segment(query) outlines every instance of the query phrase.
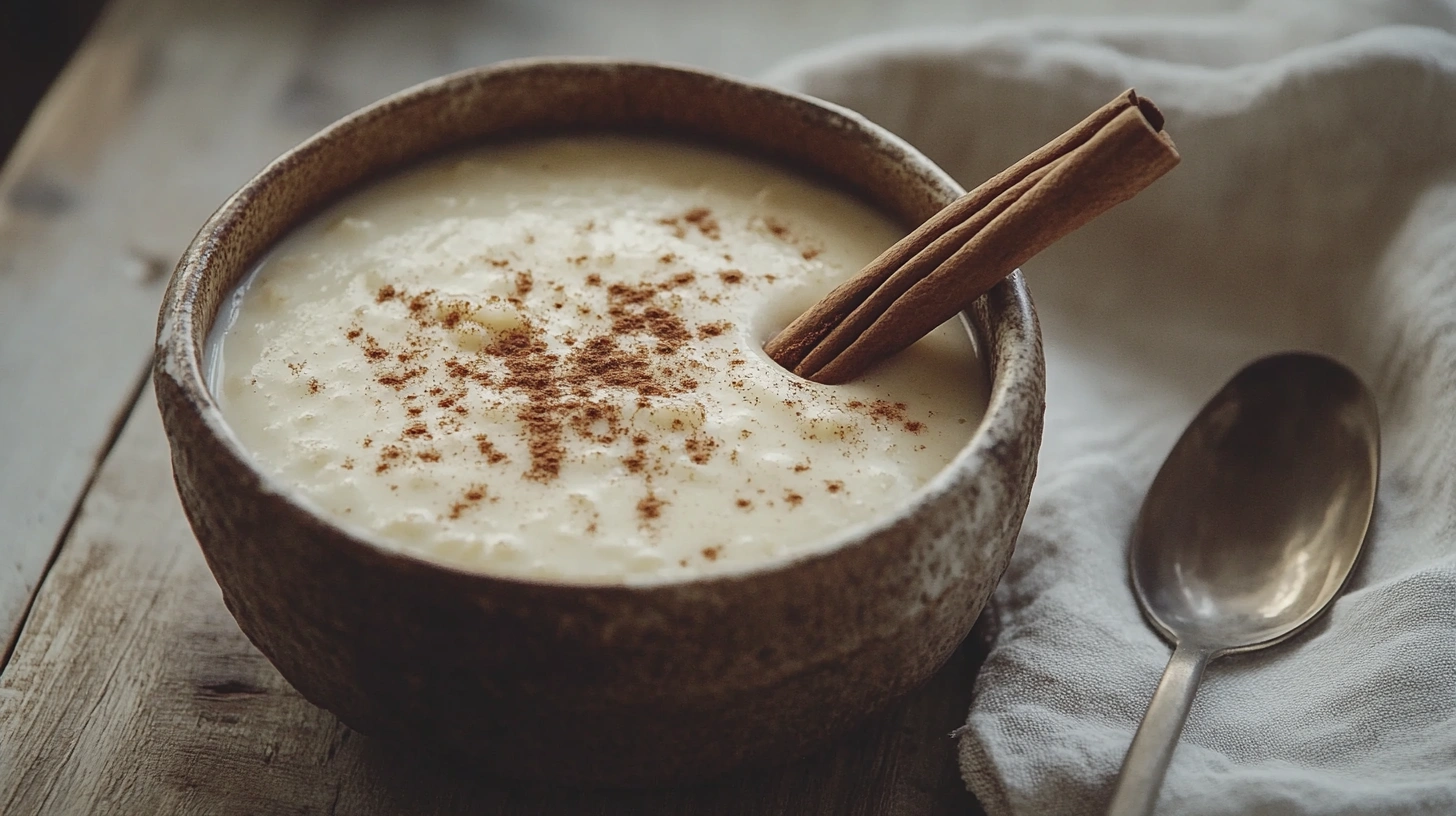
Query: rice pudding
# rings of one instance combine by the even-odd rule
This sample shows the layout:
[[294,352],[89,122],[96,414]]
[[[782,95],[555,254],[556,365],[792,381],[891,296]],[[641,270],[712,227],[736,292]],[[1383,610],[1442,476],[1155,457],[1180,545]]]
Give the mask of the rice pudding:
[[853,197],[770,164],[678,143],[623,136],[570,136],[487,146],[437,159],[356,191],[283,240],[233,294],[219,317],[209,349],[210,385],[233,432],[266,472],[348,526],[420,557],[493,574],[590,583],[636,583],[682,579],[787,558],[826,546],[837,533],[890,512],[950,462],[975,431],[986,402],[984,376],[963,326],[952,321],[855,382],[830,387],[797,378],[766,357],[760,347],[775,331],[902,236],[905,230]]

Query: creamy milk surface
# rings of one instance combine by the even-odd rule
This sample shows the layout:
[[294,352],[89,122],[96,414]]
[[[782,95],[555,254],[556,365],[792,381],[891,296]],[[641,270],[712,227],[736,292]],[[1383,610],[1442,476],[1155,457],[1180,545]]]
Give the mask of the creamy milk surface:
[[947,464],[974,433],[985,405],[984,381],[963,328],[952,322],[851,385],[826,386],[798,379],[767,358],[760,348],[772,333],[899,238],[904,230],[855,199],[767,164],[702,148],[629,137],[581,136],[490,146],[438,159],[354,193],[284,240],[234,295],[213,335],[212,383],[229,425],[264,469],[343,521],[407,552],[468,569],[504,575],[596,583],[637,583],[686,578],[813,551],[839,531],[892,511]]

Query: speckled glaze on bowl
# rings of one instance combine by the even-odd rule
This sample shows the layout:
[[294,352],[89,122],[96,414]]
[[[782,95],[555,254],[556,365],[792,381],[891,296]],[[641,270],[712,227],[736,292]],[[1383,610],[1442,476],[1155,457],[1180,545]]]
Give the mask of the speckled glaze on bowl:
[[436,152],[492,139],[571,130],[647,132],[733,148],[831,179],[912,227],[963,191],[951,178],[903,141],[856,114],[815,100],[679,66],[587,60],[510,62],[448,76],[399,93],[338,122],[269,165],[210,217],[178,265],[160,313],[154,378],[182,503],[230,610],[245,633],[303,695],[363,733],[408,740],[506,776],[593,785],[638,786],[699,780],[744,764],[786,760],[852,727],[935,673],[969,631],[1007,564],[1028,500],[1042,428],[1044,381],[1041,341],[1032,305],[1019,273],[998,286],[966,313],[992,379],[984,423],[955,461],[907,504],[871,527],[849,531],[826,551],[742,573],[645,587],[564,585],[469,573],[420,560],[335,526],[327,516],[258,471],[228,428],[205,384],[202,352],[221,300],[272,244],[349,188]]

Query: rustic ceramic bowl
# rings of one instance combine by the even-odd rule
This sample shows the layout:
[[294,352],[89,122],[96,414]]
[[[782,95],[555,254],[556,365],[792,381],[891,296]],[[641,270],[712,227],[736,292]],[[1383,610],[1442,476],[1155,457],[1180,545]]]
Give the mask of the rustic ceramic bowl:
[[746,151],[833,181],[913,227],[963,191],[951,178],[906,143],[849,110],[701,71],[659,65],[586,60],[516,62],[469,71],[419,85],[345,118],[276,160],[227,201],[205,224],[174,273],[160,316],[154,379],[183,505],[229,608],[245,633],[303,695],[361,732],[414,741],[502,775],[596,785],[633,786],[698,780],[740,765],[784,760],[847,730],[932,675],[966,636],[1007,564],[1028,500],[1042,428],[1044,377],[1039,329],[1019,273],[999,285],[966,314],[991,379],[990,402],[981,427],[951,465],[915,497],[873,526],[850,531],[822,552],[740,573],[647,587],[566,585],[469,573],[421,560],[336,525],[329,516],[258,470],[228,428],[204,380],[203,347],[224,297],[275,242],[353,186],[437,152],[492,139],[571,130],[647,132]]

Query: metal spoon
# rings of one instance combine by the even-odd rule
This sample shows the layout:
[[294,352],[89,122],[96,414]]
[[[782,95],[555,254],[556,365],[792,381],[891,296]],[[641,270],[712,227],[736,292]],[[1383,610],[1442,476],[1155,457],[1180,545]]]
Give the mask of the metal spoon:
[[1268,647],[1293,635],[1319,615],[1343,586],[1361,549],[1372,514],[1378,478],[1379,434],[1375,401],[1356,375],[1339,363],[1316,354],[1290,353],[1263,358],[1242,370],[1201,410],[1171,451],[1146,496],[1131,543],[1130,566],[1135,595],[1150,624],[1176,647],[1126,756],[1109,811],[1116,816],[1151,813],[1204,668],[1213,657]]

